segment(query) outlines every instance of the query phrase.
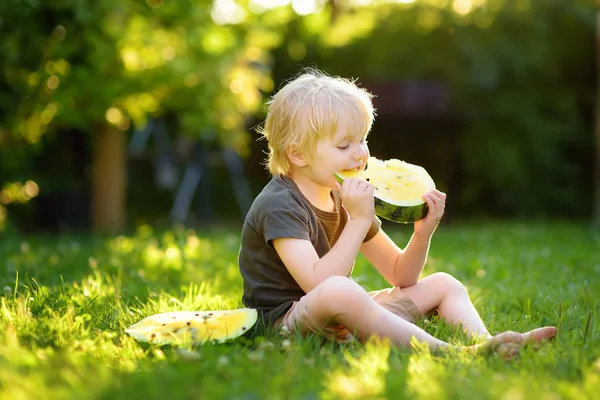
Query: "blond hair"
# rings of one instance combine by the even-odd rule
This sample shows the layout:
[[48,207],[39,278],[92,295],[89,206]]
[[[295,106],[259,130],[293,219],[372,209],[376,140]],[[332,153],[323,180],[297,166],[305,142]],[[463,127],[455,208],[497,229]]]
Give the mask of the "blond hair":
[[350,136],[365,137],[370,131],[375,114],[372,102],[372,95],[364,89],[357,86],[354,81],[339,77],[331,77],[318,70],[312,69],[305,71],[282,87],[270,100],[264,127],[258,131],[268,140],[268,155],[266,166],[272,175],[289,173],[290,165],[286,152],[293,146],[306,157],[313,157],[318,140],[326,135],[332,136],[342,124]]

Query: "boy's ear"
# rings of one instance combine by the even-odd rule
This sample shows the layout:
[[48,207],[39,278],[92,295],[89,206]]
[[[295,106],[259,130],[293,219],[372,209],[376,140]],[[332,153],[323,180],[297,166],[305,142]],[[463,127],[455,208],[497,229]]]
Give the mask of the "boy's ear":
[[291,146],[293,147],[288,148],[286,152],[286,154],[290,162],[294,165],[299,167],[303,167],[307,165],[307,162],[305,157],[303,153],[298,150],[295,146]]

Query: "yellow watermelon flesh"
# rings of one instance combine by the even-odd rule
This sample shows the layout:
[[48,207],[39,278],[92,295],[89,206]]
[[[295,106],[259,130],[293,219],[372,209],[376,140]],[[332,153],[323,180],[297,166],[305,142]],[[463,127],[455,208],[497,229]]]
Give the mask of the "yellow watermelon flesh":
[[412,223],[424,218],[428,212],[428,207],[422,196],[427,192],[435,188],[435,182],[423,167],[405,162],[397,159],[381,160],[371,156],[368,161],[368,168],[364,171],[355,170],[338,172],[336,175],[339,181],[349,178],[358,177],[369,181],[375,188],[375,211],[378,216],[398,223]]
[[220,343],[236,338],[244,334],[256,323],[258,315],[256,309],[243,308],[232,310],[198,311],[184,311],[156,314],[145,318],[126,329],[125,332],[137,340],[159,345],[188,343],[197,344],[213,341]]

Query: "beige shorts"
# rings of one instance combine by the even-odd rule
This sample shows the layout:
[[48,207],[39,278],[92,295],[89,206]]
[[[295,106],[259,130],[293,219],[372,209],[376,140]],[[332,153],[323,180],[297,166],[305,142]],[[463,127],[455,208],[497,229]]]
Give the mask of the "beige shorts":
[[[344,343],[351,341],[355,338],[343,325],[333,324],[322,325],[317,323],[307,312],[304,296],[299,301],[295,301],[291,307],[284,316],[276,325],[282,324],[289,332],[296,330],[303,334],[317,333],[322,335],[329,339]],[[380,305],[394,314],[412,323],[413,323],[424,316],[411,299],[397,287],[369,292],[369,295]]]

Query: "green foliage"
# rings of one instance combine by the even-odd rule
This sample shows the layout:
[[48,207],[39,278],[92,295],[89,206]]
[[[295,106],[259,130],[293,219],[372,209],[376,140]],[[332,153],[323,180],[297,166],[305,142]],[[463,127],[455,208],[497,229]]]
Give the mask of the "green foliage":
[[[2,42],[0,46],[0,138],[3,150],[24,143],[36,143],[45,132],[73,128],[92,133],[98,124],[112,124],[123,130],[144,126],[148,117],[175,113],[179,124],[178,133],[198,137],[203,131],[212,130],[216,134],[213,139],[242,153],[247,151],[248,134],[245,128],[245,117],[259,107],[262,99],[261,91],[273,89],[269,76],[269,49],[280,42],[279,27],[285,20],[264,27],[261,20],[269,15],[249,13],[239,6],[245,17],[232,25],[226,20],[213,21],[211,0],[124,2],[115,0],[46,2],[10,0],[0,4]],[[19,158],[7,152],[9,161]]]
[[[594,44],[595,6],[593,1],[536,0],[510,1],[506,0],[470,1],[418,0],[407,4],[387,4],[341,11],[332,26],[327,13],[308,16],[291,26],[284,47],[277,51],[278,65],[274,72],[277,81],[297,71],[299,65],[315,65],[333,74],[358,78],[361,83],[403,82],[440,83],[449,90],[449,113],[439,125],[429,129],[428,123],[440,116],[422,117],[421,123],[411,125],[399,117],[394,126],[378,128],[377,118],[370,141],[372,148],[412,162],[427,162],[426,167],[434,172],[451,169],[446,153],[457,152],[461,187],[454,188],[461,196],[454,198],[455,209],[472,214],[485,204],[485,212],[519,215],[552,215],[587,216],[591,214],[592,194],[590,187],[593,155],[593,107],[595,96]],[[440,182],[445,176],[440,172],[438,182],[445,186],[450,182]],[[431,153],[427,158],[418,156],[424,152]],[[446,143],[448,134],[454,143]]]
[[[538,351],[526,347],[518,360],[508,364],[495,357],[477,357],[454,354],[431,354],[425,347],[411,353],[380,342],[340,346],[332,343],[323,344],[316,338],[285,337],[271,330],[253,330],[248,336],[224,345],[207,344],[196,348],[157,347],[136,342],[123,332],[124,328],[146,316],[165,311],[238,308],[243,285],[235,262],[239,243],[237,232],[219,231],[207,233],[178,230],[159,233],[143,225],[136,234],[103,240],[91,237],[66,236],[47,238],[10,236],[0,242],[0,257],[4,264],[0,280],[3,291],[0,302],[0,398],[48,399],[219,398],[471,398],[498,399],[511,397],[593,398],[600,388],[600,352],[596,344],[600,337],[597,294],[600,290],[597,250],[600,239],[575,224],[485,224],[439,228],[425,273],[448,271],[464,282],[491,332],[510,330],[525,331],[544,324],[556,324],[560,331],[557,340]],[[434,317],[418,323],[439,338],[457,343],[469,343],[457,329]],[[367,289],[381,288],[384,282],[362,258],[358,260],[353,277]],[[405,227],[390,234],[401,245],[407,241],[411,232]]]
[[[272,90],[273,84],[270,78],[270,49],[280,42],[286,13],[278,12],[279,19],[271,20],[270,13],[256,14],[239,5],[234,9],[244,17],[233,20],[228,9],[219,11],[212,0],[154,1],[87,0],[45,1],[6,0],[0,4],[0,171],[0,183],[31,180],[39,182],[45,194],[75,192],[78,184],[89,181],[89,174],[82,170],[78,183],[73,176],[73,165],[64,159],[73,159],[82,148],[69,148],[72,142],[64,140],[68,133],[96,135],[103,125],[112,125],[123,131],[144,127],[149,118],[163,116],[174,122],[171,134],[199,138],[209,145],[217,144],[232,148],[240,154],[248,156],[250,135],[247,129],[247,118],[262,105],[262,92]],[[40,168],[36,158],[45,149],[49,157]],[[5,224],[6,208],[0,208],[0,226]]]
[[[125,131],[144,125],[148,117],[166,116],[175,132],[201,139],[208,146],[219,143],[248,156],[252,139],[247,124],[254,117],[260,120],[263,97],[302,66],[315,65],[333,74],[359,78],[361,82],[438,82],[449,88],[450,112],[439,125],[425,126],[435,118],[423,118],[426,123],[388,127],[374,124],[378,134],[370,138],[373,150],[384,149],[389,155],[425,164],[443,189],[454,183],[442,173],[457,166],[458,187],[450,187],[454,212],[501,214],[587,216],[592,211],[591,175],[593,159],[592,114],[595,92],[594,54],[595,2],[588,0],[416,0],[412,2],[375,1],[363,7],[353,0],[319,1],[315,13],[299,16],[289,4],[268,9],[253,1],[178,0],[172,1],[67,0],[63,1],[5,0],[0,5],[0,173],[7,181],[40,181],[44,172],[56,184],[76,186],[89,177],[64,177],[53,171],[58,163],[43,159],[44,169],[31,161],[43,150],[61,148],[61,153],[49,152],[71,171],[65,159],[71,150],[59,147],[66,132],[96,132],[98,125],[112,124]],[[233,9],[212,8],[217,4],[235,4]],[[428,160],[418,156],[427,151]]]

